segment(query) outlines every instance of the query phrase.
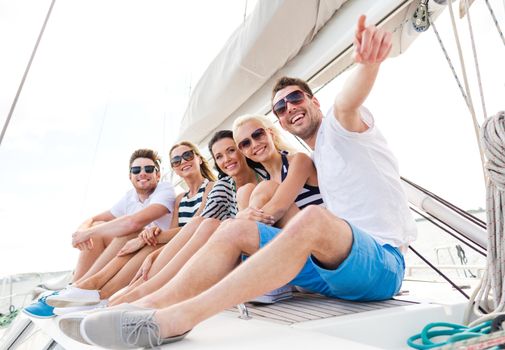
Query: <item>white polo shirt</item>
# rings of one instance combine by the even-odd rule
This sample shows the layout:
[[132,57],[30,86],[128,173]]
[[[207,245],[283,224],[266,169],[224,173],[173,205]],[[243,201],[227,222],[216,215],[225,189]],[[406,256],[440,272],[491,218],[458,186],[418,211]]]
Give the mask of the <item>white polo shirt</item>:
[[110,210],[113,216],[117,217],[134,214],[152,204],[160,204],[166,207],[169,211],[169,213],[164,215],[146,226],[147,227],[156,226],[164,230],[169,229],[172,219],[172,214],[174,209],[174,205],[176,197],[174,189],[172,184],[168,182],[160,182],[153,193],[143,202],[141,202],[135,189],[132,189],[125,194]]

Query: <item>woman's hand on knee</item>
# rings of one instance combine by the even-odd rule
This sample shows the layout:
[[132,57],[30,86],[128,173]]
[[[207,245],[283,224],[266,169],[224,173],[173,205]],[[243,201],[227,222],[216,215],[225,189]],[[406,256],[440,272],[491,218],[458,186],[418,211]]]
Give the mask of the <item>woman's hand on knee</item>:
[[240,219],[244,219],[248,220],[257,221],[264,223],[268,225],[273,225],[275,222],[274,216],[264,213],[262,209],[260,209],[252,207],[248,207],[238,213],[236,217]]
[[156,256],[152,253],[151,252],[144,260],[144,261],[134,277],[129,284],[130,287],[134,283],[141,278],[145,281],[148,279],[148,275],[149,271],[151,268]]
[[145,246],[145,244],[143,240],[138,238],[134,238],[125,243],[125,245],[121,248],[117,254],[117,256],[123,256],[137,251]]

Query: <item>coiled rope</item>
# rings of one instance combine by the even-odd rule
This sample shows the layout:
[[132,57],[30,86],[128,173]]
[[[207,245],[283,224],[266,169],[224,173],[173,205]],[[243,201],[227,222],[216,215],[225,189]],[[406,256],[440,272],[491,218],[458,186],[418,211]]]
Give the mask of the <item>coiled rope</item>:
[[[465,324],[469,321],[471,311],[480,318],[473,323],[495,317],[499,314],[505,314],[505,249],[504,245],[505,235],[505,227],[504,223],[505,215],[505,112],[501,111],[494,116],[486,119],[482,126],[480,138],[487,160],[485,167],[487,178],[486,194],[488,245],[487,252],[487,269],[482,278],[480,284],[474,292],[470,300],[465,316]],[[479,306],[488,311],[487,315],[479,311]]]

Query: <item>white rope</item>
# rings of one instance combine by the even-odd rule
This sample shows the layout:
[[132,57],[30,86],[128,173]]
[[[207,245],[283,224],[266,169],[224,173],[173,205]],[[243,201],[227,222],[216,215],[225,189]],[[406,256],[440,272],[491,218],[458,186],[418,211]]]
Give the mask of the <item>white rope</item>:
[[474,38],[473,29],[471,21],[468,0],[463,1],[465,7],[468,26],[469,28],[470,41],[472,45],[473,56],[474,60],[478,83],[483,114],[484,116],[483,120],[485,120],[487,117],[486,107],[485,102],[481,76],[479,66],[476,47]]
[[[480,139],[488,160],[485,166],[487,177],[486,196],[488,241],[487,256],[487,269],[482,278],[481,282],[472,295],[469,305],[465,314],[465,324],[469,321],[471,309],[475,315],[480,317],[475,323],[493,315],[505,312],[505,253],[504,249],[505,231],[504,221],[505,217],[505,112],[501,111],[496,115],[487,119],[482,125]],[[479,308],[486,310],[487,314],[483,313]]]

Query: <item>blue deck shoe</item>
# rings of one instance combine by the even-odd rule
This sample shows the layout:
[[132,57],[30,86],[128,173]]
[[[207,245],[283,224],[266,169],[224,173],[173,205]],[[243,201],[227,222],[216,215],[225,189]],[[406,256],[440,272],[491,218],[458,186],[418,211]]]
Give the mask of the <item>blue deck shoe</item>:
[[[22,309],[24,313],[31,317],[40,318],[51,318],[56,316],[53,311],[54,307],[50,306],[46,303],[46,299],[49,294],[40,298],[37,302],[30,305]],[[50,294],[51,295],[57,294],[59,292],[55,292]]]

